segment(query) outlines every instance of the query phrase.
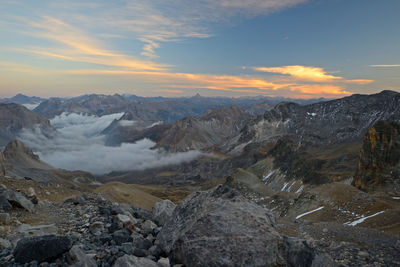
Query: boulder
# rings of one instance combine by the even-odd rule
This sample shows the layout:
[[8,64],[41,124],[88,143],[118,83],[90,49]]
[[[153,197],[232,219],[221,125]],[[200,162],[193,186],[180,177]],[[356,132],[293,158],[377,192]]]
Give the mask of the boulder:
[[[307,246],[305,242],[288,240],[277,232],[275,228],[275,219],[272,212],[246,199],[236,190],[226,185],[223,185],[209,191],[203,192],[196,192],[181,202],[175,209],[171,218],[166,223],[158,235],[156,242],[169,256],[172,265],[176,263],[182,263],[186,266],[311,266],[315,254],[313,250]],[[302,259],[297,258],[297,253]]]
[[116,267],[158,267],[157,263],[147,258],[140,258],[135,256],[129,255],[124,255],[116,260],[113,266]]
[[3,197],[13,206],[14,206],[25,209],[26,210],[30,212],[32,212],[34,208],[34,204],[28,199],[20,193],[12,190],[6,189],[8,190],[2,190],[0,193],[0,198]]
[[118,230],[116,231],[112,234],[113,238],[113,240],[117,243],[115,244],[121,245],[122,243],[131,242],[133,241],[133,239],[130,235],[130,232],[125,229],[121,229],[123,230]]
[[2,250],[7,249],[12,247],[12,245],[10,241],[6,239],[0,238],[0,250]]
[[162,200],[164,201],[157,202],[153,207],[152,211],[152,215],[153,221],[154,221],[159,225],[164,225],[167,220],[171,217],[174,210],[176,206],[172,201],[168,200]]
[[16,262],[21,264],[28,263],[33,261],[42,262],[50,262],[60,257],[64,253],[70,250],[72,243],[69,237],[65,236],[47,235],[46,236],[30,237],[24,238],[19,241],[13,252],[14,258]]
[[76,245],[72,247],[69,252],[70,260],[73,263],[70,265],[74,266],[79,267],[96,267],[98,266],[95,260],[84,253],[84,251],[78,246]]
[[11,220],[10,214],[8,213],[0,213],[0,224],[9,224]]
[[0,193],[0,210],[5,211],[10,211],[12,209],[12,205],[10,203],[7,199],[5,195],[1,195]]

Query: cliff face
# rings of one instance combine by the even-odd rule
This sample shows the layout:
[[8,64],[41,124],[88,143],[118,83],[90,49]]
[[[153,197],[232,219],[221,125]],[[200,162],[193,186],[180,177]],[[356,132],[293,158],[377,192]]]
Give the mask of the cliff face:
[[352,184],[358,188],[369,191],[385,187],[395,190],[400,180],[399,173],[400,175],[400,124],[394,122],[380,121],[370,128],[369,128],[364,138],[359,161],[355,175]]
[[1,150],[0,152],[0,176],[5,176],[6,174],[6,163],[4,155]]

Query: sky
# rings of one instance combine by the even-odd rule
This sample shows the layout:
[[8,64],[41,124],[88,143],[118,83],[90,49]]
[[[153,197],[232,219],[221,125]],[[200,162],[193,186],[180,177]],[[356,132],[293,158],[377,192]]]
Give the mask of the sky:
[[6,97],[20,93],[45,97],[54,96],[68,97],[91,93],[112,94],[134,94],[142,96],[189,96],[199,93],[205,96],[279,96],[297,98],[314,98],[319,97],[338,98],[355,93],[368,94],[386,90],[400,91],[400,1],[396,0],[159,0],[64,0],[2,0],[0,7],[0,96]]

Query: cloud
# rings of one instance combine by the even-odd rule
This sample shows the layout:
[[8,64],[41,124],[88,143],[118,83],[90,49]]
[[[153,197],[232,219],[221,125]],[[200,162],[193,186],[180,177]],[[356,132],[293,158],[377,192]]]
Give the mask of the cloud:
[[368,84],[374,82],[374,80],[364,79],[355,79],[351,80],[346,80],[345,82],[350,84],[354,84],[363,85]]
[[140,170],[191,161],[204,154],[198,151],[192,151],[180,153],[169,153],[159,149],[152,149],[156,143],[146,139],[133,143],[124,143],[118,147],[111,147],[105,146],[105,136],[100,134],[113,120],[122,117],[122,113],[108,115],[100,117],[77,114],[65,114],[65,113],[51,120],[52,125],[57,128],[59,133],[50,140],[42,134],[39,129],[33,130],[24,130],[18,138],[39,155],[42,160],[56,167],[69,170],[84,170],[99,175],[115,171],[119,171]]
[[316,82],[331,82],[335,80],[339,80],[343,79],[342,77],[334,76],[327,73],[323,68],[317,67],[313,67],[297,65],[290,65],[292,66],[274,67],[253,67],[252,69],[256,71],[262,72],[277,73],[282,74],[289,75],[300,80]]
[[43,19],[36,21],[29,21],[28,23],[32,26],[34,30],[25,34],[32,35],[36,37],[40,37],[64,45],[64,48],[58,48],[47,47],[46,49],[40,48],[22,49],[20,48],[14,50],[17,51],[72,61],[89,63],[137,70],[164,70],[168,65],[158,64],[153,62],[136,59],[130,56],[126,55],[110,50],[103,48],[104,45],[97,39],[90,37],[79,29],[59,19],[52,17],[43,17]]
[[369,65],[369,67],[400,67],[400,64],[393,64],[391,65]]

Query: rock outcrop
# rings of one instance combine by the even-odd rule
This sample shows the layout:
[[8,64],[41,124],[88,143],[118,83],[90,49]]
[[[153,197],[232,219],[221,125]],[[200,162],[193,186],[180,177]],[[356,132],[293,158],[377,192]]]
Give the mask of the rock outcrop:
[[224,185],[206,192],[198,192],[193,194],[179,204],[174,211],[171,219],[166,223],[157,237],[156,244],[160,245],[165,252],[169,254],[172,262],[183,263],[187,266],[311,266],[315,255],[314,251],[304,242],[288,239],[279,234],[275,228],[275,219],[272,213],[241,196],[239,192],[228,186]]
[[0,104],[0,146],[4,146],[11,141],[16,139],[23,129],[35,130],[39,130],[46,136],[52,136],[56,131],[51,125],[49,121],[45,118],[28,109],[21,105],[11,103],[13,104]]
[[400,124],[395,122],[380,121],[370,128],[369,128],[364,138],[359,161],[355,175],[352,184],[358,188],[364,190],[371,190],[383,188],[399,191],[400,193]]

